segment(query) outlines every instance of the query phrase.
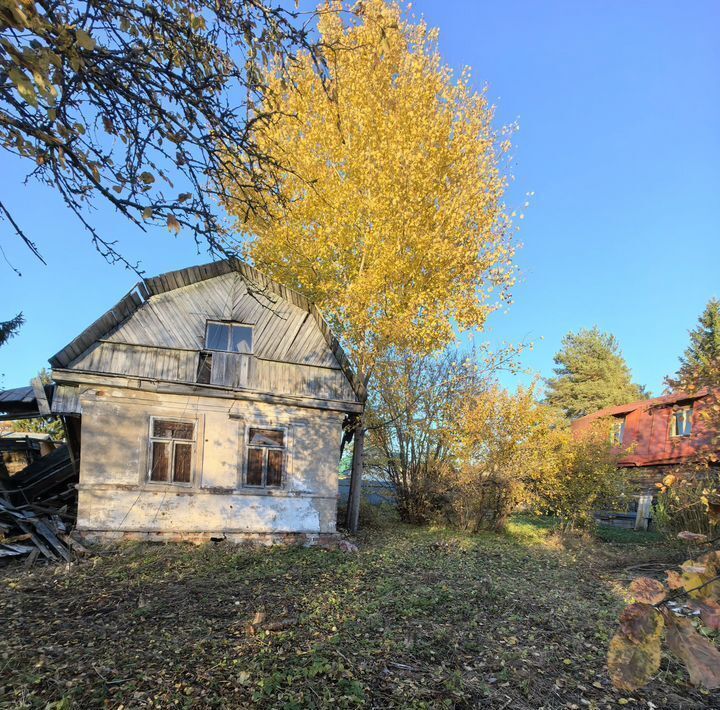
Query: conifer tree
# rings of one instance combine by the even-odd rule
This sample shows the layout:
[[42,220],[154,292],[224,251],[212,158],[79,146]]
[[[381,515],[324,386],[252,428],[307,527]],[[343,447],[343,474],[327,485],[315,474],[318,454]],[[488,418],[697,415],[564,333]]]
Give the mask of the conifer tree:
[[712,298],[707,304],[703,312],[699,317],[697,326],[689,332],[690,338],[690,344],[680,359],[680,366],[676,375],[667,379],[668,385],[674,389],[689,389],[707,386],[720,386],[720,300]]
[[20,328],[24,323],[24,318],[22,313],[21,313],[7,321],[0,322],[0,347],[4,344],[17,333]]
[[611,334],[601,332],[596,326],[591,329],[582,329],[575,333],[570,332],[563,339],[561,349],[555,356],[555,377],[547,380],[547,403],[559,409],[569,418],[579,417],[606,407],[617,405],[647,397],[644,388],[632,382],[630,370],[622,355],[616,338]]

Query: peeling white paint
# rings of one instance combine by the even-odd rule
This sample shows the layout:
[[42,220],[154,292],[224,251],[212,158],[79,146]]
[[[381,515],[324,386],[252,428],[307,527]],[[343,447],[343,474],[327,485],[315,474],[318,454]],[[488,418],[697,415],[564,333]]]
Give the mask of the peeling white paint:
[[[83,411],[78,530],[97,531],[213,533],[331,533],[335,531],[339,449],[342,415],[337,412],[251,402],[228,403],[218,398],[165,395],[106,388],[100,396],[91,390],[81,396]],[[195,421],[196,427],[193,480],[190,486],[156,484],[147,482],[149,425],[151,416]],[[289,427],[284,489],[265,492],[242,488],[246,426],[266,426],[273,423]]]

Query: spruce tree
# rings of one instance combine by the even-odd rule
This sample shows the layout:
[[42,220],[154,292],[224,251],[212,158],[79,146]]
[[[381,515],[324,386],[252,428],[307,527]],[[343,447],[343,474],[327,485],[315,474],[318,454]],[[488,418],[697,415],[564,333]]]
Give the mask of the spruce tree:
[[690,343],[684,354],[680,359],[680,366],[676,375],[667,379],[668,385],[674,389],[690,389],[708,386],[720,386],[720,300],[712,298],[707,304],[703,312],[699,317],[697,326],[689,331]]
[[622,404],[647,397],[644,388],[632,382],[630,370],[621,353],[616,339],[613,335],[601,332],[596,326],[589,330],[585,329],[568,333],[563,339],[560,351],[555,356],[555,377],[546,380],[547,388],[546,402],[563,412],[569,418],[580,417],[606,407]]
[[0,322],[0,347],[4,344],[12,337],[17,334],[17,332],[24,323],[24,318],[22,312],[8,321]]

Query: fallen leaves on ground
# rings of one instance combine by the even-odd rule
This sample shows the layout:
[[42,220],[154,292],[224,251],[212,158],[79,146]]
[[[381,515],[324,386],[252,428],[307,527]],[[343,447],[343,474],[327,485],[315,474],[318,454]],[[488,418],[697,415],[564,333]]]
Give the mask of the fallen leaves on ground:
[[690,687],[678,661],[663,657],[660,674],[643,690],[629,694],[612,690],[604,660],[627,587],[617,581],[618,568],[649,556],[673,564],[659,547],[605,544],[584,540],[564,541],[537,528],[513,523],[509,535],[484,534],[476,536],[397,525],[366,533],[359,551],[352,555],[318,549],[280,548],[253,550],[224,543],[202,546],[133,544],[76,565],[27,570],[11,566],[0,572],[3,637],[0,706],[30,708],[270,707],[277,708],[411,707],[416,708],[610,708],[622,704],[642,708],[712,708],[712,698]]

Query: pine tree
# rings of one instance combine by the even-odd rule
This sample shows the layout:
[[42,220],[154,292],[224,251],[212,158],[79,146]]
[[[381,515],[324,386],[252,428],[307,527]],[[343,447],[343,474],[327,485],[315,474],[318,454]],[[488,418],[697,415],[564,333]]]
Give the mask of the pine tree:
[[555,356],[555,377],[547,380],[547,403],[559,409],[569,418],[579,417],[606,407],[646,398],[648,394],[643,387],[633,383],[630,370],[621,353],[616,339],[613,335],[601,332],[596,326],[589,330],[582,329],[575,333],[570,332],[563,338],[561,349]]
[[0,322],[0,346],[6,343],[9,339],[13,337],[24,323],[24,318],[22,312],[8,321]]
[[707,304],[703,312],[698,319],[698,324],[693,330],[689,331],[690,339],[690,344],[680,359],[680,366],[675,377],[666,378],[668,385],[674,389],[690,389],[708,386],[720,386],[720,300],[712,298]]

